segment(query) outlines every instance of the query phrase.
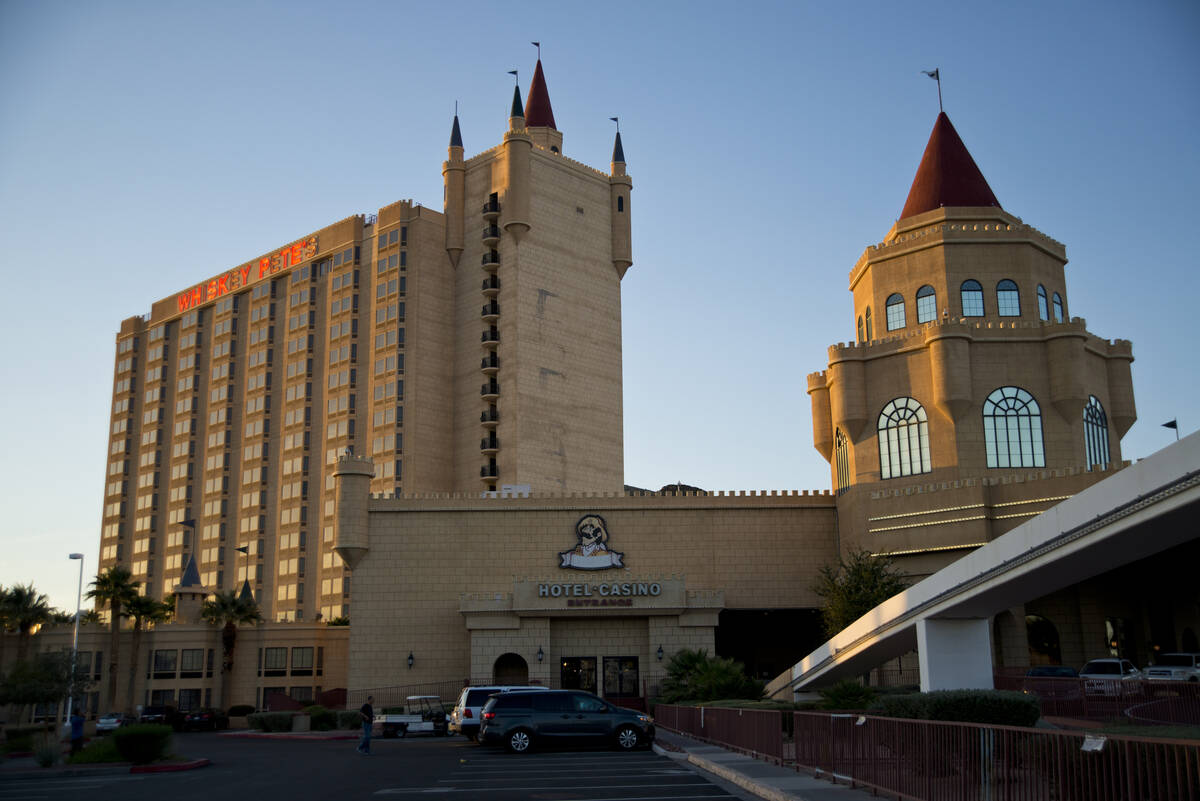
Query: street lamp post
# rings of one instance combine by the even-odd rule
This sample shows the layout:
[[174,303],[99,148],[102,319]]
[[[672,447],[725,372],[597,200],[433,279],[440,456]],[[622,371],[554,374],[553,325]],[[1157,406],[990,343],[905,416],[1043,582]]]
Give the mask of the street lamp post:
[[74,691],[74,685],[78,647],[78,640],[83,570],[84,564],[84,555],[80,553],[70,553],[68,559],[80,561],[77,593],[77,606],[75,615],[72,647],[71,668],[68,701],[66,713],[66,723],[69,727],[73,709]]

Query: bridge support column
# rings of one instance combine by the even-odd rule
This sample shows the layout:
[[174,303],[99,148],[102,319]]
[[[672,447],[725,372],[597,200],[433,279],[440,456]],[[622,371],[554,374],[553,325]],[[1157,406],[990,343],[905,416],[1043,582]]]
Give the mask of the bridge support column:
[[955,689],[994,689],[991,640],[989,633],[989,619],[979,619],[931,619],[919,620],[916,627],[920,672],[920,689],[924,692]]

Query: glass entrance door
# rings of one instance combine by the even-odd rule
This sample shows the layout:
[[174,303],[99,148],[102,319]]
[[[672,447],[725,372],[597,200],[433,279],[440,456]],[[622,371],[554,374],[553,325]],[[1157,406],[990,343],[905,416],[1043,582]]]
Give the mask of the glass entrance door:
[[597,686],[597,661],[595,657],[564,657],[561,662],[560,685],[562,689],[577,689],[595,693]]

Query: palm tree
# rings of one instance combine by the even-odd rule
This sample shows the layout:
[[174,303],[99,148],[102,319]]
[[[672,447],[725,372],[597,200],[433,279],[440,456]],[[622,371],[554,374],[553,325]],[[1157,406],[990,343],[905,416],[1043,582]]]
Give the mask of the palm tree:
[[134,697],[135,681],[139,666],[140,641],[144,623],[156,623],[165,621],[168,617],[169,606],[145,595],[137,595],[127,602],[124,610],[127,617],[131,617],[134,621],[126,703],[126,713],[132,713],[132,701]]
[[222,647],[223,657],[221,673],[221,687],[219,708],[226,709],[226,695],[232,671],[238,624],[256,623],[262,620],[258,606],[250,596],[242,597],[234,590],[215,593],[213,598],[204,602],[201,614],[206,621],[215,626],[222,626]]
[[108,700],[111,710],[117,709],[117,678],[119,665],[120,629],[120,619],[124,614],[123,607],[136,597],[140,582],[133,580],[129,569],[121,565],[115,565],[96,576],[86,597],[99,603],[109,605],[111,636],[109,662]]
[[17,656],[17,661],[24,661],[27,655],[30,641],[35,629],[51,620],[53,611],[49,605],[47,595],[37,592],[31,582],[27,585],[15,585],[3,592],[4,625],[6,629],[15,630],[19,633]]

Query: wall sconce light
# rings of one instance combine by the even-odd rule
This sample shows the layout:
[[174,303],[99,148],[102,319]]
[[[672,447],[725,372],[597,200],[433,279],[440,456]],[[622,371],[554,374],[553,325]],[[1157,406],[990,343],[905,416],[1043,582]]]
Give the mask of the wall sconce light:
[[662,648],[661,643],[656,652],[656,654],[658,661],[662,661],[664,654],[663,648]]
[[414,666],[414,656],[411,650],[407,658],[407,667],[410,669]]
[[537,650],[536,657],[538,662],[541,663],[544,658],[544,653],[542,648],[539,644],[538,652]]

